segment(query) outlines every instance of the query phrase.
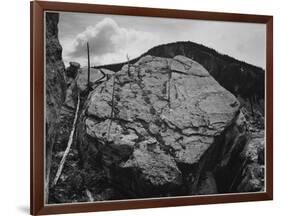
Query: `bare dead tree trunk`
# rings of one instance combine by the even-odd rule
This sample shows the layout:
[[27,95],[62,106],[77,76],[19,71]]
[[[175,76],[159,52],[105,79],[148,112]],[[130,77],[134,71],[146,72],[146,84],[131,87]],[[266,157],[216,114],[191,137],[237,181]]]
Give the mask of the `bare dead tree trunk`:
[[130,59],[127,53],[126,57],[127,57],[128,71],[127,71],[129,78],[131,76],[130,71]]
[[90,88],[90,55],[89,44],[87,41],[87,50],[88,64],[88,75],[87,84],[89,90]]
[[57,183],[59,179],[63,169],[65,161],[67,156],[70,151],[71,146],[73,141],[73,137],[75,132],[76,124],[78,117],[80,102],[80,96],[78,92],[78,98],[77,102],[75,115],[73,123],[71,132],[69,138],[68,142],[67,147],[61,160],[57,171],[53,182],[53,185],[54,187]]

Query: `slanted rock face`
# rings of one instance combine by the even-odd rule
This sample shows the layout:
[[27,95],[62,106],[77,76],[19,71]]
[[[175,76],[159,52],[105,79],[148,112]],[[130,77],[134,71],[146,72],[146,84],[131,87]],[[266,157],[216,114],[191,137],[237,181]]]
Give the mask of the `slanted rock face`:
[[61,56],[62,48],[58,40],[58,29],[57,25],[59,20],[59,15],[56,13],[46,13],[46,25],[47,25],[46,29],[48,30],[46,33],[46,93],[46,109],[47,115],[46,113],[47,133],[47,145],[48,141],[49,129],[53,128],[53,124],[57,119],[59,111],[61,106],[64,101],[64,93],[66,86],[64,79],[64,64]]
[[62,52],[62,48],[59,42],[58,37],[58,29],[57,25],[59,20],[59,13],[52,13],[48,12],[46,15],[46,71],[45,75],[46,85],[46,144],[46,176],[48,180],[52,148],[54,140],[57,127],[57,123],[61,107],[63,103],[65,98],[65,94],[66,84],[64,80],[64,69],[65,69],[61,54]]
[[[108,174],[111,181],[138,197],[195,193],[198,185],[201,191],[205,190],[215,192],[216,189],[207,189],[199,182],[201,171],[207,169],[206,161],[210,160],[211,150],[216,148],[218,138],[224,135],[226,130],[237,121],[237,117],[239,113],[239,103],[233,95],[218,84],[200,64],[188,58],[181,56],[177,56],[172,59],[149,56],[145,56],[133,65],[126,65],[107,81],[100,84],[89,96],[85,106],[83,120],[84,128],[82,132],[87,136],[81,136],[80,150],[85,164],[89,166],[95,166],[101,164]],[[205,172],[207,185],[213,184],[213,174]],[[222,152],[215,154],[221,157],[225,156]],[[100,158],[94,160],[88,158]],[[215,158],[219,160],[223,158]]]

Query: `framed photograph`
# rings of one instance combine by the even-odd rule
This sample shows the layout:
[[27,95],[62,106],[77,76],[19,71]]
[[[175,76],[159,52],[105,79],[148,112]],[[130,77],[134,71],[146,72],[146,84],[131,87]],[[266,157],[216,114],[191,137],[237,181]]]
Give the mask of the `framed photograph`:
[[31,3],[31,214],[49,214],[190,205],[269,200],[273,199],[273,16],[161,9],[36,1]]

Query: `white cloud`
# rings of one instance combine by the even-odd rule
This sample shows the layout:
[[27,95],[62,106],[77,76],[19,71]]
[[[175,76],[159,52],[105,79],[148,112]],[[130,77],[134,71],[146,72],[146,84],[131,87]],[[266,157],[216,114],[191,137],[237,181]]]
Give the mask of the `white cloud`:
[[136,57],[144,52],[156,44],[157,40],[156,36],[148,32],[138,31],[131,28],[125,28],[118,25],[113,19],[109,18],[105,18],[94,26],[88,26],[85,31],[77,35],[75,39],[66,38],[61,42],[64,48],[63,53],[64,59],[67,63],[67,61],[79,61],[82,65],[86,63],[87,59],[86,44],[88,41],[91,49],[91,60],[95,65],[106,64],[117,62],[126,61],[126,56],[128,53],[131,58]]

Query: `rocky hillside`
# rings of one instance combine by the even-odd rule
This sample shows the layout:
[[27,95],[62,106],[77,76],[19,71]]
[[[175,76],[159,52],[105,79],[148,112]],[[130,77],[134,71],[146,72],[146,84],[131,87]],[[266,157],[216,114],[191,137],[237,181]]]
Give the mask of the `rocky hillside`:
[[[181,196],[205,194],[262,191],[264,187],[264,137],[263,130],[257,120],[260,116],[253,118],[249,107],[241,105],[240,101],[248,99],[241,95],[237,96],[220,84],[213,76],[211,70],[193,57],[187,57],[186,50],[180,55],[167,51],[172,56],[145,55],[127,64],[123,64],[119,71],[114,72],[105,67],[91,68],[91,81],[87,84],[87,68],[80,69],[79,63],[71,62],[69,67],[64,69],[60,54],[51,56],[55,59],[49,63],[52,70],[47,70],[47,73],[55,73],[59,78],[48,87],[49,97],[60,98],[58,105],[54,108],[47,105],[46,109],[56,110],[56,130],[51,131],[53,142],[48,203],[64,203],[154,197]],[[55,30],[51,38],[58,43]],[[54,46],[46,46],[51,51]],[[65,163],[61,166],[65,154]],[[225,62],[225,67],[232,63]]]
[[[177,56],[172,59],[146,56],[133,65],[126,65],[118,72],[109,76],[107,80],[93,85],[93,90],[85,97],[76,129],[76,137],[60,180],[56,186],[51,188],[50,203],[81,201],[120,199],[169,196],[254,191],[263,190],[263,137],[252,138],[248,130],[248,124],[240,108],[239,101],[229,92],[219,85],[201,65],[191,59],[181,56]],[[54,151],[54,159],[52,180],[62,156],[65,146]],[[78,86],[79,92],[85,90],[82,80]],[[79,74],[83,77],[83,69]]]

